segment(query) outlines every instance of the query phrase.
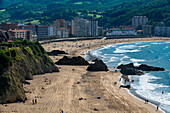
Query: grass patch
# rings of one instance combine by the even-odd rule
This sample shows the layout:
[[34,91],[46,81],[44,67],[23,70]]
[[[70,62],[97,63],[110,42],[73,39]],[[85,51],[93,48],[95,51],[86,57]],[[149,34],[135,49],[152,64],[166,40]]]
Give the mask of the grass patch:
[[7,11],[5,10],[7,9],[2,9],[1,11],[0,9],[0,13],[3,12]]
[[36,25],[40,24],[39,20],[34,20],[29,23]]
[[33,56],[34,55],[33,52],[30,47],[24,47],[24,48],[29,54]]
[[84,3],[82,2],[76,2],[73,4],[78,5],[82,5]]

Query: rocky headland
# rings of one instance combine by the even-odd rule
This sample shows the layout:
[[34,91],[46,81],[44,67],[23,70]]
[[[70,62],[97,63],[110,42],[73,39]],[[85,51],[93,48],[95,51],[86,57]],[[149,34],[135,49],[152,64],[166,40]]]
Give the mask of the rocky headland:
[[[51,60],[42,46],[37,42],[29,42],[25,40],[26,41],[19,41],[5,44],[7,45],[5,46],[1,46],[0,51],[0,103],[6,103],[20,101],[24,102],[27,98],[25,94],[25,92],[23,88],[23,84],[21,83],[25,83],[30,84],[25,80],[31,80],[33,79],[33,75],[55,72],[59,72],[59,71],[58,67],[55,66],[53,61]],[[10,47],[12,45],[15,45],[15,47],[7,48]]]

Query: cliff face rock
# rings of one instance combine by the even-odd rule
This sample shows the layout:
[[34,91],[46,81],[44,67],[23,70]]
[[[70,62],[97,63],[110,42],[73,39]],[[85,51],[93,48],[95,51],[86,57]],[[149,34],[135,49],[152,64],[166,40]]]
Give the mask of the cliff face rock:
[[57,62],[54,64],[61,65],[89,65],[89,63],[83,58],[81,56],[75,57],[69,58],[71,57],[65,56]]
[[101,60],[95,60],[95,63],[94,64],[90,64],[87,69],[87,71],[108,71],[108,69],[105,63]]
[[40,44],[37,42],[35,43],[33,42],[27,45],[20,45],[20,47],[7,49],[4,50],[0,49],[0,94],[0,103],[5,103],[9,102],[22,101],[26,100],[26,98],[23,87],[22,82],[26,81],[24,80],[29,80],[33,79],[33,75],[41,74],[46,73],[53,72],[57,72],[59,71],[58,67],[55,66],[53,62],[48,56]]

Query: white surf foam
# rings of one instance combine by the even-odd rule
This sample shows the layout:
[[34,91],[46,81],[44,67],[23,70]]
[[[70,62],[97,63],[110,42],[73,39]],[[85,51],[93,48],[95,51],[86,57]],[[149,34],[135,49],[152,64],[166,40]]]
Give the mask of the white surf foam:
[[124,49],[116,48],[117,49],[113,52],[116,53],[127,53],[132,52],[130,53],[135,52],[140,52],[140,50],[136,49],[132,50],[128,50]]
[[130,60],[135,63],[140,62],[145,62],[145,60],[143,59],[139,59],[131,58]]

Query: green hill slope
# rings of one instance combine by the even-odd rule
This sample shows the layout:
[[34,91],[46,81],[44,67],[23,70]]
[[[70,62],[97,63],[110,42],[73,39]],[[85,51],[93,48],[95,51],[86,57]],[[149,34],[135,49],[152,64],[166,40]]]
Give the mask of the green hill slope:
[[[134,0],[81,0],[40,0],[42,1],[36,0],[14,0],[11,3],[12,0],[1,0],[0,19],[1,22],[8,20],[17,21],[25,23],[30,23],[39,22],[42,24],[51,24],[51,22],[57,18],[65,18],[66,20],[70,20],[74,17],[78,17],[89,18],[93,17],[99,20],[100,25],[106,27],[107,27],[130,24],[131,22],[131,18],[136,15],[145,15],[152,21],[164,21],[168,23],[170,20],[170,1],[168,0]],[[2,4],[6,4],[7,5],[2,5]]]
[[[46,53],[42,46],[37,42],[30,42],[28,43],[25,41],[21,42],[11,42],[13,43],[0,44],[1,48],[0,49],[0,103],[6,103],[11,102],[22,101],[26,100],[25,92],[23,88],[22,82],[25,82],[25,80],[29,80],[33,79],[33,75],[48,73],[53,72],[59,72],[59,71],[58,67],[55,66],[53,62]],[[18,47],[12,48],[7,48],[6,46],[10,47],[15,44]]]

